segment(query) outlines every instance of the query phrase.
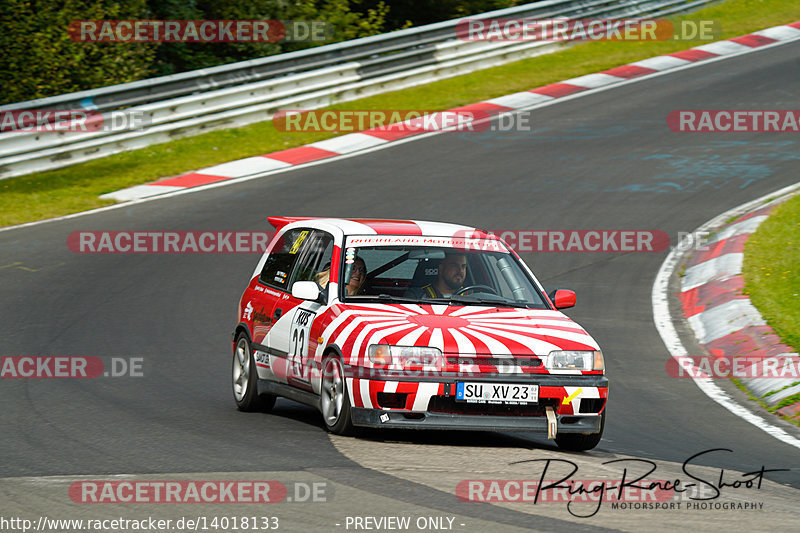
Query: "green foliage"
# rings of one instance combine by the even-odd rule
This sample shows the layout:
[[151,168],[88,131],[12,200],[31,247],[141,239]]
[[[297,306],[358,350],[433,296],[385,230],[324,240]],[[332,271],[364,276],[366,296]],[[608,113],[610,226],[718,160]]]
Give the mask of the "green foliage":
[[67,31],[70,21],[81,20],[147,18],[148,11],[145,0],[127,0],[123,2],[108,0],[72,0],[65,2],[50,0],[33,2],[21,0],[3,0],[0,4],[0,48],[4,52],[0,56],[0,84],[3,88],[0,103],[23,101],[117,83],[132,81],[148,77],[154,56],[155,44],[132,45],[124,43],[86,43],[73,41]]
[[[292,4],[287,12],[286,19],[295,20],[323,20],[333,25],[333,41],[343,41],[378,34],[395,28],[386,28],[385,21],[390,9],[383,0],[376,3],[373,7],[363,8],[361,0],[327,0],[323,2],[311,0],[300,0]],[[362,6],[362,10],[357,9]]]
[[[153,76],[167,75],[257,58],[285,52],[283,43],[161,43],[157,48],[156,61],[153,67]],[[149,0],[148,3],[155,19],[164,20],[271,20],[283,18],[284,9],[282,0],[249,0],[245,2],[234,0]]]
[[[392,0],[390,3],[391,9],[387,17],[387,28],[391,30],[398,29],[407,25],[417,26],[514,6],[531,2],[531,0]],[[379,4],[382,0],[364,0],[358,5],[353,7],[365,12]]]
[[382,1],[366,6],[358,0],[247,0],[102,0],[3,0],[0,4],[0,47],[4,52],[0,60],[0,83],[3,87],[0,103],[17,102],[231,63],[321,45],[328,42],[225,43],[90,43],[73,41],[67,32],[70,22],[81,20],[117,20],[140,19],[175,20],[299,20],[328,22],[333,30],[329,42],[347,40],[385,32],[389,6]]

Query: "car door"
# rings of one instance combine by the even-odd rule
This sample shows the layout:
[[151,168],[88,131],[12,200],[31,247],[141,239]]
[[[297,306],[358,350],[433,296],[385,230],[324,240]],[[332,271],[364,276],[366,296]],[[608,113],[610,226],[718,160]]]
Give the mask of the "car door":
[[298,236],[292,232],[286,232],[277,236],[270,246],[270,251],[266,256],[258,276],[246,291],[242,299],[243,309],[243,319],[252,323],[251,330],[253,344],[265,347],[267,343],[266,337],[274,322],[272,312],[276,302],[280,300],[283,289],[287,281],[287,272],[291,272],[297,257],[288,252]]
[[291,286],[298,281],[319,281],[322,273],[330,269],[333,252],[333,236],[323,231],[315,230],[304,245],[298,260],[290,276],[286,289],[287,293],[285,299],[279,304],[286,308],[283,312],[283,319],[278,321],[275,330],[270,338],[270,352],[275,356],[285,356],[286,382],[291,385],[308,391],[312,390],[310,378],[315,366],[313,359],[309,357],[312,348],[316,349],[316,340],[311,338],[312,326],[327,303],[327,283],[322,291],[321,298],[317,301],[300,300],[291,296]]
[[275,366],[275,358],[271,351],[274,340],[273,330],[280,325],[284,313],[287,309],[288,291],[290,277],[302,253],[303,247],[313,230],[306,228],[288,230],[280,235],[271,250],[265,261],[255,287],[252,313],[253,323],[253,345],[259,377],[284,381],[281,377],[285,376],[285,357]]

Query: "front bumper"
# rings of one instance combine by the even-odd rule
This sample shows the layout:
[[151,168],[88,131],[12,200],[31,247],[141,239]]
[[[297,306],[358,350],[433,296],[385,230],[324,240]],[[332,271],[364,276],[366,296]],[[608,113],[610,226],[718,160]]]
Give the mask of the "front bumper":
[[[495,375],[466,379],[452,379],[382,380],[355,378],[348,379],[348,389],[351,395],[351,418],[354,425],[377,428],[434,429],[451,429],[501,431],[524,431],[548,433],[547,409],[555,416],[558,433],[594,434],[601,430],[601,415],[604,410],[608,392],[608,379],[602,375]],[[460,381],[482,381],[488,383],[522,383],[539,385],[539,401],[535,403],[509,405],[496,403],[468,403],[455,400],[456,384]]]
[[[377,428],[420,429],[500,431],[521,431],[547,434],[547,417],[471,415],[424,412],[419,413],[352,407],[351,412],[352,423],[357,426]],[[579,433],[583,434],[598,433],[601,428],[601,414],[593,415],[557,415],[558,433]]]

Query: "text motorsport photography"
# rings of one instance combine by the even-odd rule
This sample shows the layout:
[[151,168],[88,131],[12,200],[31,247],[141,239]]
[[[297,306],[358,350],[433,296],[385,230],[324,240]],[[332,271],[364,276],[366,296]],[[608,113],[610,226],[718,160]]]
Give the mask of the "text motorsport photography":
[[788,468],[766,468],[763,464],[758,470],[744,473],[728,472],[724,469],[710,475],[695,469],[695,465],[711,454],[734,453],[731,449],[720,448],[701,451],[683,461],[680,475],[669,479],[658,479],[658,463],[642,459],[616,459],[597,463],[623,469],[618,477],[602,479],[576,479],[572,477],[579,471],[579,464],[566,459],[533,459],[522,462],[542,465],[539,478],[521,480],[497,479],[462,480],[456,488],[456,495],[464,502],[512,502],[532,505],[554,503],[564,504],[571,515],[583,518],[593,517],[609,502],[612,510],[654,510],[665,511],[718,510],[763,510],[763,502],[742,500],[742,492],[748,497],[757,496],[767,472],[787,472]]

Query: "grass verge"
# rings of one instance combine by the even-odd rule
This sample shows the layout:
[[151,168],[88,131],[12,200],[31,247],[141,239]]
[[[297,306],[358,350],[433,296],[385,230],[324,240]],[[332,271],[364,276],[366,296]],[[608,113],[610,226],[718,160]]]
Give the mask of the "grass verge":
[[[795,395],[785,399],[775,406],[771,406],[762,398],[754,396],[741,380],[735,378],[730,381],[752,401],[756,403],[767,411],[775,414],[785,420],[795,425],[800,426],[800,418],[796,417],[787,417],[775,412],[776,411],[781,408],[795,403],[800,400],[800,395]],[[796,400],[792,401],[793,396],[799,396]],[[790,403],[783,403],[788,401]]]
[[[0,181],[0,227],[87,210],[114,203],[97,197],[101,194],[216,164],[302,145],[336,135],[324,132],[289,133],[277,131],[269,121],[234,129],[217,131],[153,146],[59,169]],[[682,50],[706,43],[700,41],[615,42],[584,42],[561,51],[413,88],[354,101],[332,107],[355,109],[446,109],[544,85],[572,77],[595,72],[650,57]],[[717,39],[725,39],[800,19],[800,4],[795,0],[729,0],[671,20],[715,20],[722,30]]]
[[768,323],[786,344],[795,348],[800,348],[800,194],[776,208],[769,217],[748,240],[745,246],[745,257],[743,267],[746,293]]
[[786,407],[794,404],[800,402],[800,392],[799,394],[795,394],[784,399],[773,407],[772,406],[771,410],[775,411],[784,407]]

